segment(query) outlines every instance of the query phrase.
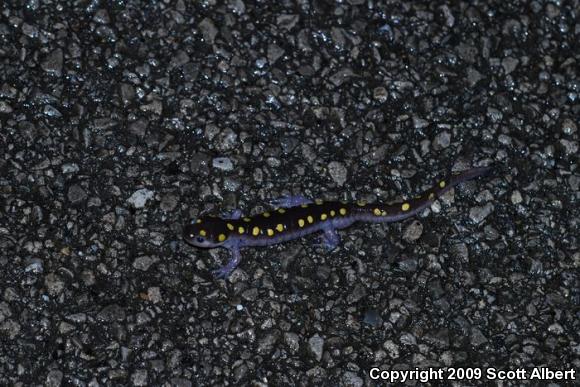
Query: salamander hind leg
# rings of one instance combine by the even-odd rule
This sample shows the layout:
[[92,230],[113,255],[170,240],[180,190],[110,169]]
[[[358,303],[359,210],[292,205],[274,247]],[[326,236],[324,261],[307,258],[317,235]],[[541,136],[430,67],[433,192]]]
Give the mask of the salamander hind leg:
[[236,248],[230,248],[231,253],[231,257],[226,265],[218,269],[212,271],[212,273],[216,278],[221,279],[227,279],[233,270],[237,267],[241,260],[241,254],[239,248],[235,247]]
[[309,204],[313,201],[301,195],[297,195],[295,196],[284,196],[270,201],[271,204],[276,207],[288,208],[298,206],[304,204]]
[[337,248],[340,243],[340,237],[334,228],[323,229],[324,233],[320,236],[320,243],[317,245],[324,248],[328,251],[331,251]]

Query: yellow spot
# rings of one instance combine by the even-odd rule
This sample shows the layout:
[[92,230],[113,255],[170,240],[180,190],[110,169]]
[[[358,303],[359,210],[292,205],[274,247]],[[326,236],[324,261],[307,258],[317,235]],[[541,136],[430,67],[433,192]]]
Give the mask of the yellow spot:
[[202,222],[202,220],[201,219],[197,219],[196,222],[198,224]]
[[283,208],[280,208],[276,210],[281,214],[283,214],[287,211]]
[[386,216],[387,214],[387,212],[383,210],[382,212],[381,210],[381,216]]
[[306,208],[310,205],[306,203],[302,204],[301,205],[302,208]]
[[307,215],[307,219],[308,223],[313,223],[314,221],[313,217],[309,215],[308,217]]
[[305,223],[305,221],[303,219],[299,219],[298,222],[299,227],[304,227]]
[[446,186],[446,182],[443,180],[439,182],[439,186],[440,188],[444,188]]
[[374,215],[376,216],[380,216],[381,214],[381,213],[380,209],[376,208],[373,211]]
[[245,217],[242,219],[246,222],[250,222],[252,220],[250,218],[246,217]]
[[276,229],[277,231],[281,232],[285,229],[284,228],[283,224],[277,224]]
[[323,204],[323,200],[321,199],[315,199],[315,204],[317,205],[321,205]]
[[325,220],[326,220],[328,216],[327,215],[326,213],[322,213],[320,217],[320,219],[324,221]]
[[408,211],[410,208],[410,204],[408,203],[403,203],[401,209],[402,207],[402,211]]
[[336,212],[333,210],[330,211],[330,216],[333,217],[336,215]]
[[271,229],[267,229],[267,234],[268,236],[272,236],[274,235],[274,231]]
[[428,197],[429,200],[433,200],[435,196],[436,195],[432,192],[431,192]]
[[224,234],[219,234],[218,239],[219,242],[222,242],[226,240],[226,235]]
[[269,212],[265,212],[261,215],[264,215],[262,216],[266,218],[270,217],[271,214]]
[[358,200],[360,201],[357,201],[357,205],[363,207],[361,206],[365,206],[367,204],[366,201],[362,200]]
[[258,228],[257,226],[252,229],[252,234],[255,236],[259,235],[260,231],[259,226]]
[[239,234],[243,234],[245,231],[244,227],[240,226],[238,229]]
[[233,231],[235,228],[233,224],[229,223],[227,223],[227,228],[231,231]]
[[345,216],[347,212],[346,208],[340,208],[339,213],[344,216],[344,214]]
[[200,230],[199,233],[199,235],[205,237],[207,234],[205,230]]

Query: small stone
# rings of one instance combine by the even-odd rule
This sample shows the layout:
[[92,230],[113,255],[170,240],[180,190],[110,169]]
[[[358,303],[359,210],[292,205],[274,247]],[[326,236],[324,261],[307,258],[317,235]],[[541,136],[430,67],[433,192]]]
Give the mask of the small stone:
[[383,343],[383,348],[384,348],[391,359],[395,359],[399,358],[400,354],[400,350],[399,345],[398,345],[391,340],[388,340]]
[[342,377],[341,385],[343,386],[354,387],[362,387],[364,382],[362,378],[357,375],[356,373],[349,371],[345,371]]
[[347,295],[347,303],[351,304],[355,303],[359,301],[366,296],[366,289],[361,283],[355,285],[354,289]]
[[214,158],[212,162],[212,166],[215,168],[220,169],[224,171],[232,171],[234,168],[233,164],[230,158],[224,157],[217,157],[219,158]]
[[449,147],[451,141],[451,136],[449,132],[445,131],[443,131],[435,136],[435,137],[432,144],[434,149],[436,150],[440,150]]
[[343,68],[331,76],[329,77],[329,81],[337,87],[339,87],[345,82],[350,79],[354,75],[353,71],[349,68]]
[[97,320],[104,322],[115,322],[115,321],[119,322],[125,320],[126,315],[124,309],[120,306],[116,304],[112,304],[105,307],[97,314]]
[[324,339],[317,334],[313,335],[308,341],[308,350],[311,355],[319,362],[321,360],[323,352],[324,343]]
[[63,59],[63,53],[62,49],[58,48],[49,54],[41,64],[41,68],[46,72],[52,75],[59,77],[62,75]]
[[518,190],[514,190],[511,196],[511,202],[514,204],[518,204],[522,202],[523,200],[523,199],[520,192]]
[[215,40],[215,38],[218,32],[218,30],[212,20],[208,18],[204,18],[199,24],[199,28],[200,28],[203,36],[206,43],[213,45]]
[[491,203],[489,203],[484,206],[477,206],[470,209],[470,218],[474,223],[478,224],[480,223],[493,211],[494,207]]
[[9,336],[10,340],[14,340],[14,338],[18,336],[21,330],[21,327],[19,323],[11,319],[6,320],[0,324],[0,335],[5,336]]
[[0,322],[2,322],[6,319],[12,316],[12,312],[8,303],[4,302],[0,302]]
[[475,86],[478,82],[484,78],[484,76],[474,68],[470,66],[467,70],[467,77],[468,85],[471,87]]
[[65,286],[65,285],[64,281],[56,274],[54,273],[50,273],[46,275],[44,282],[48,292],[51,296],[56,296],[60,294],[63,290]]
[[133,267],[138,270],[145,271],[147,271],[156,261],[157,263],[157,259],[150,256],[143,256],[136,258],[134,262],[133,263]]
[[382,325],[383,321],[378,311],[373,309],[366,311],[363,318],[363,322],[373,327],[378,327]]
[[43,266],[43,262],[41,259],[37,258],[33,258],[26,262],[25,272],[29,272],[37,274],[42,273],[44,268]]
[[576,132],[577,130],[577,125],[572,119],[568,118],[567,118],[563,120],[562,125],[562,130],[565,134],[570,135]]
[[58,118],[62,117],[62,113],[57,109],[51,105],[45,105],[43,109],[43,112],[47,117]]
[[0,101],[0,113],[7,114],[9,114],[13,112],[13,108],[5,101]]
[[147,370],[141,369],[139,369],[134,372],[131,376],[131,380],[134,386],[146,386],[147,384],[148,374]]
[[87,194],[83,188],[78,185],[74,185],[69,188],[67,195],[68,198],[71,203],[76,204],[80,203],[85,201],[87,197]]
[[412,242],[417,240],[421,237],[423,230],[423,226],[421,222],[417,220],[414,220],[413,222],[406,227],[404,232],[403,235],[403,239],[407,242]]
[[462,262],[467,262],[469,258],[469,251],[467,245],[464,243],[459,243],[452,245],[450,248],[450,252],[453,257],[458,260]]
[[176,195],[168,194],[162,198],[160,205],[160,208],[164,211],[169,212],[175,209],[178,203],[179,203],[179,199]]
[[220,131],[215,140],[216,144],[216,149],[221,152],[225,152],[233,149],[238,146],[238,136],[231,128],[227,128],[221,131]]
[[272,43],[268,45],[268,49],[267,53],[268,61],[271,65],[275,63],[284,53],[284,49],[277,45],[273,43]]
[[428,126],[429,126],[429,121],[426,120],[422,118],[415,116],[414,115],[412,119],[413,121],[413,125],[415,129],[422,129]]
[[74,323],[83,323],[86,321],[87,317],[85,313],[74,313],[76,314],[71,314],[66,316],[65,318],[69,321],[73,322]]
[[295,333],[291,332],[287,332],[285,333],[284,334],[284,341],[292,353],[297,353],[299,349],[299,336]]
[[257,353],[263,355],[271,353],[277,345],[278,341],[280,337],[280,333],[278,330],[274,330],[271,332],[267,333],[258,341],[257,348]]
[[559,145],[566,155],[577,155],[578,151],[578,142],[565,139],[561,139],[559,142]]
[[471,344],[475,347],[477,347],[488,342],[488,340],[479,329],[475,328],[472,328],[471,333]]
[[122,103],[126,106],[132,102],[135,96],[135,90],[133,86],[129,84],[126,83],[122,83],[120,87],[120,94]]
[[388,97],[388,92],[385,87],[379,86],[381,87],[376,87],[373,91],[373,98],[380,103],[383,103],[387,101]]
[[78,172],[80,169],[78,165],[79,164],[73,163],[64,163],[66,164],[62,164],[61,168],[63,174],[74,173]]
[[502,65],[504,69],[505,75],[509,74],[514,71],[517,67],[520,61],[516,58],[511,57],[507,57],[502,60]]
[[144,119],[140,119],[130,123],[128,126],[128,132],[140,138],[144,138],[146,134],[146,132],[148,125],[148,121]]
[[154,305],[163,301],[160,289],[159,287],[149,287],[147,291],[147,296],[150,302],[151,301]]
[[51,370],[47,375],[46,382],[45,386],[50,387],[60,387],[62,383],[63,379],[63,372],[59,370]]
[[94,15],[93,18],[94,21],[100,24],[109,24],[110,22],[110,18],[107,10],[103,8],[97,10]]
[[553,323],[548,327],[548,331],[557,335],[560,335],[564,333],[564,330],[562,326],[558,323]]
[[146,202],[154,197],[154,191],[149,190],[144,188],[136,191],[127,200],[127,202],[135,208],[138,209],[143,208],[146,204]]
[[329,173],[331,177],[338,185],[339,186],[343,186],[347,179],[347,169],[342,163],[335,161],[329,163],[328,168]]
[[171,381],[171,386],[178,387],[192,387],[192,382],[186,379],[182,378],[172,378]]
[[413,258],[408,258],[410,259],[405,259],[398,262],[398,268],[403,271],[408,273],[416,271],[418,267],[418,263],[417,259]]

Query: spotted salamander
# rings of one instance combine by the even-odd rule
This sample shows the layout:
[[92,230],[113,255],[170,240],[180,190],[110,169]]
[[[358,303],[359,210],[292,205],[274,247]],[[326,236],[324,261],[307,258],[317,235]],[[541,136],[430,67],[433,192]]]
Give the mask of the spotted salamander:
[[218,278],[227,278],[241,261],[240,249],[245,247],[266,246],[293,240],[317,232],[322,232],[322,245],[331,251],[341,242],[336,230],[347,228],[357,221],[368,222],[396,222],[413,216],[429,206],[439,197],[460,183],[487,174],[491,167],[480,167],[461,172],[439,181],[435,186],[414,199],[390,205],[363,202],[349,203],[334,201],[311,200],[302,196],[290,196],[277,199],[271,202],[275,209],[250,217],[243,217],[241,211],[237,210],[227,217],[219,217],[205,216],[192,221],[183,228],[183,235],[186,242],[196,247],[211,248],[222,247],[230,250],[231,258],[226,265],[213,272]]

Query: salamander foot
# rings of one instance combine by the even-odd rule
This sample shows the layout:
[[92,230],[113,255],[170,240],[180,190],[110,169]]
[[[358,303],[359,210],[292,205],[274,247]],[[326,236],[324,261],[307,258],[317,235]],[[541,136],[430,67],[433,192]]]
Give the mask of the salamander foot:
[[233,270],[237,267],[241,260],[241,256],[239,248],[236,246],[229,249],[232,255],[230,259],[226,265],[218,269],[212,271],[212,273],[216,278],[221,279],[227,279]]

